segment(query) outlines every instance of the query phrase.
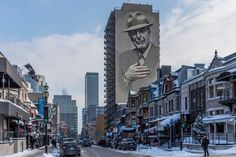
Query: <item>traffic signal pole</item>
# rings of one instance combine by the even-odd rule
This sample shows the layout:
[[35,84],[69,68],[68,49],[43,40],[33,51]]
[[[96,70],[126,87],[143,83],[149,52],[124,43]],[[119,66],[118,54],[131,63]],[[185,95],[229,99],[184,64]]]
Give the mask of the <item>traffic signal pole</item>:
[[47,126],[49,119],[49,114],[48,109],[49,111],[48,101],[47,103],[49,95],[48,88],[49,88],[47,84],[47,82],[44,87],[45,104],[44,111],[44,115],[45,129],[45,152],[47,155],[48,151],[48,139],[47,130],[48,132]]
[[48,151],[48,145],[47,132],[47,122],[45,122],[45,126],[46,124],[45,129],[45,143],[46,141],[45,146],[45,152],[47,155]]
[[48,139],[47,132],[48,128],[47,130],[48,118],[48,110],[47,97],[46,100],[44,111],[44,115],[45,129],[45,153],[48,153]]
[[180,111],[181,125],[181,133],[180,146],[180,150],[184,149],[183,148],[183,134],[184,122],[182,113]]

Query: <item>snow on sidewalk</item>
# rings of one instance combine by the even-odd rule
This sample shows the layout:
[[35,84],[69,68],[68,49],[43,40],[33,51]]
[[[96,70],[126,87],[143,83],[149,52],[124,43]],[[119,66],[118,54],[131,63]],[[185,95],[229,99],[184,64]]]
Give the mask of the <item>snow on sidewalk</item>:
[[20,152],[13,154],[5,156],[3,157],[22,157],[36,154],[36,153],[41,151],[42,150],[36,149],[32,150],[28,149],[26,150],[25,150],[22,152]]
[[185,150],[181,151],[167,151],[160,148],[155,147],[151,147],[151,150],[150,148],[148,149],[138,149],[138,150],[133,152],[133,153],[138,154],[146,155],[155,156],[177,156],[186,157],[193,156],[197,156],[197,154],[194,154],[184,151]]
[[[21,157],[28,156],[32,156],[32,157],[36,155],[34,154],[37,154],[43,150],[35,149],[33,150],[24,150],[26,151],[16,153],[11,155],[5,156],[2,157]],[[42,155],[39,156],[42,157],[59,157],[60,155],[58,150],[57,149],[53,149],[51,153],[45,154],[47,153],[43,153]]]
[[[203,150],[202,149],[198,150],[187,151],[189,150],[185,149],[181,150],[183,151],[178,150],[179,148],[172,151],[168,151],[161,148],[153,147],[152,146],[150,150],[150,147],[146,146],[147,147],[141,146],[142,147],[137,147],[139,148],[135,151],[128,151],[129,153],[140,154],[150,156],[156,157],[154,156],[163,157],[172,156],[190,157],[190,156],[194,157],[202,156],[203,152]],[[229,149],[223,150],[215,150],[209,149],[210,156],[211,155],[227,155],[236,154],[236,144],[235,146]]]

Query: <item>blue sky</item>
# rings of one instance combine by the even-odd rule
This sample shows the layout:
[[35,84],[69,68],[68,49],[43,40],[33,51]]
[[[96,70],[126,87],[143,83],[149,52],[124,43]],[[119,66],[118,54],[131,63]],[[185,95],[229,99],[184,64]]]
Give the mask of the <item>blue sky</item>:
[[[51,34],[62,34],[85,33],[96,33],[98,27],[103,30],[105,26],[106,21],[109,16],[110,11],[117,7],[121,7],[124,1],[120,0],[20,0],[6,0],[0,2],[0,19],[5,22],[0,25],[0,34],[1,36],[0,41],[5,42],[12,41],[31,40],[32,38],[50,35]],[[170,11],[173,6],[177,3],[177,0],[152,0],[146,1],[134,0],[127,1],[125,2],[146,3],[153,4],[153,10],[159,10],[162,12],[161,16],[165,16],[166,12]]]
[[77,100],[77,104],[79,108],[79,122],[81,125],[81,108],[84,107],[84,81],[86,72],[99,72],[99,96],[100,104],[104,106],[104,90],[103,86],[104,74],[104,58],[103,31],[110,13],[115,7],[121,8],[123,2],[149,4],[153,5],[153,10],[160,12],[160,44],[161,64],[171,65],[175,71],[182,65],[192,65],[195,63],[205,63],[207,68],[213,57],[216,48],[219,53],[218,55],[223,57],[236,51],[236,37],[235,33],[236,23],[236,1],[234,0],[217,0],[131,0],[122,1],[120,0],[0,0],[0,50],[13,64],[17,64],[21,67],[30,61],[37,73],[45,75],[47,81],[49,85],[50,98],[57,94],[61,94],[63,89],[66,89],[68,93],[72,95],[72,98]]

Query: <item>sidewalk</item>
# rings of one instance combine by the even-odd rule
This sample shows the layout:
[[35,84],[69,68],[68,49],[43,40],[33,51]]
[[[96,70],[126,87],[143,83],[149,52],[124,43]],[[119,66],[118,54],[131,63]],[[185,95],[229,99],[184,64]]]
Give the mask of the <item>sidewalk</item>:
[[[22,152],[18,152],[18,153],[6,156],[3,157],[42,157],[43,153],[44,155],[45,149],[44,147],[40,147],[39,149],[35,149],[31,150],[29,149]],[[49,151],[48,155],[53,153],[52,146],[48,146],[48,153]]]
[[[173,156],[189,157],[191,156],[196,157],[201,156],[203,155],[203,151],[202,149],[194,150],[189,150],[185,148],[184,147],[182,151],[180,151],[178,147],[173,148],[171,149],[159,148],[155,147],[151,147],[144,145],[139,145],[137,151],[129,151],[132,153],[146,155],[153,156],[164,156],[162,157]],[[211,156],[217,156],[215,157],[224,156],[236,156],[236,144],[235,146],[229,149],[221,150],[217,150],[209,149],[209,152]]]

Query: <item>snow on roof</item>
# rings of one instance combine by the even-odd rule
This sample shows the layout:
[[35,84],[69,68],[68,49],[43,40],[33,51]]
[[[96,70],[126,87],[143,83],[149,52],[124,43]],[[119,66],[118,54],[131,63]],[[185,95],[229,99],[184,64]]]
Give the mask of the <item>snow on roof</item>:
[[217,67],[209,70],[208,72],[211,72],[224,69],[226,67],[224,66],[219,66],[221,67]]
[[166,119],[168,117],[159,117],[161,118],[156,118],[156,119],[149,121],[149,123],[153,123],[159,121]]
[[166,116],[166,119],[160,122],[160,124],[166,127],[171,126],[177,122],[179,119],[180,121],[180,113],[178,113],[168,116]]
[[150,86],[152,87],[150,88],[157,88],[159,86],[157,84],[153,84],[153,82]]
[[233,57],[227,60],[225,60],[221,63],[225,64],[231,61],[236,59],[236,57]]
[[214,123],[218,123],[227,122],[235,120],[236,116],[233,116],[229,114],[223,114],[219,115],[216,115],[208,116],[202,119],[203,121],[203,123],[207,124]]
[[173,81],[176,87],[179,87],[179,83],[177,79]]
[[133,90],[130,90],[130,94],[133,95],[137,94],[137,92]]
[[232,68],[234,69],[226,70],[231,73],[232,73],[236,72],[236,68]]

